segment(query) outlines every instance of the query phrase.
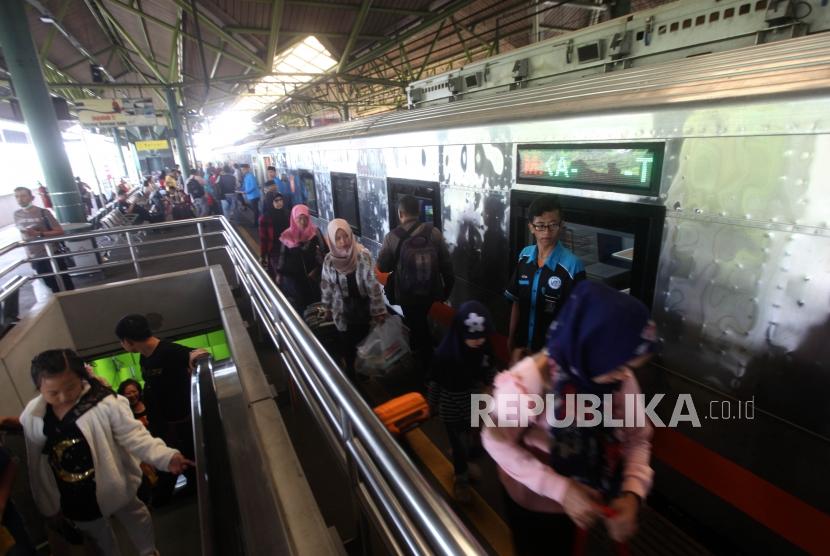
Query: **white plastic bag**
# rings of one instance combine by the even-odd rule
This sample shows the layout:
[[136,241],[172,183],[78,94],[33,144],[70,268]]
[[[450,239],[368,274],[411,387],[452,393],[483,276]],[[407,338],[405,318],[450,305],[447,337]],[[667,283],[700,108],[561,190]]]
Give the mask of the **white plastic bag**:
[[408,330],[403,324],[401,318],[395,315],[389,315],[381,325],[374,327],[363,341],[357,346],[357,354],[356,369],[363,374],[378,375],[388,370],[402,358],[410,352]]

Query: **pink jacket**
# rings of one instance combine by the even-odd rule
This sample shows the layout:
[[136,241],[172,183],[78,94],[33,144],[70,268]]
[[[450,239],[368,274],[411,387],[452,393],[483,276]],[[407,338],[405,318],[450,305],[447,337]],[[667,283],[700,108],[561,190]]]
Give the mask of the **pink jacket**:
[[[482,434],[483,445],[499,466],[499,475],[508,493],[518,504],[532,511],[559,513],[563,512],[561,504],[568,486],[568,479],[555,472],[547,463],[551,440],[544,412],[531,420],[527,428],[511,427],[485,428]],[[649,464],[651,449],[652,426],[647,422],[646,427],[621,428],[618,433],[621,437],[625,462],[622,491],[631,491],[644,499],[651,487],[653,472]],[[544,381],[532,358],[527,357],[508,370],[497,375],[494,384],[495,409],[504,406],[499,404],[500,396],[520,394],[536,394],[544,397],[547,392]],[[620,390],[613,396],[613,417],[624,417],[625,410],[622,395],[641,393],[637,380],[633,377],[624,381]],[[494,422],[498,426],[499,416],[496,409],[490,414]],[[517,413],[513,410],[508,418],[515,419]]]

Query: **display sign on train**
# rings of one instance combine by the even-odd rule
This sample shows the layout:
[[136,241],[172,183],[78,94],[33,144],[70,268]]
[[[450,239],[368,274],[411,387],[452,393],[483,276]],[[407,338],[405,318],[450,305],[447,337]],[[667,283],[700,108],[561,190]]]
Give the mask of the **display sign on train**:
[[152,98],[124,98],[122,99],[86,99],[75,101],[76,108],[80,123],[85,126],[104,127],[129,126],[155,126],[157,122]]
[[659,175],[662,162],[663,144],[650,143],[631,145],[542,145],[520,146],[518,150],[519,159],[518,180],[564,186],[639,192],[650,194],[656,194],[659,183]]

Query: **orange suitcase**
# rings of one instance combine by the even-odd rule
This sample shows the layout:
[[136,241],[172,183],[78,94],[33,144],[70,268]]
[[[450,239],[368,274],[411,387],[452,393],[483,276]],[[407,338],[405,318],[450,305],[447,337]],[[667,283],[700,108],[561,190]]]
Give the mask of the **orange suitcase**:
[[393,399],[374,408],[375,413],[391,434],[398,436],[414,428],[429,418],[430,414],[427,402],[423,395],[417,392],[412,392]]

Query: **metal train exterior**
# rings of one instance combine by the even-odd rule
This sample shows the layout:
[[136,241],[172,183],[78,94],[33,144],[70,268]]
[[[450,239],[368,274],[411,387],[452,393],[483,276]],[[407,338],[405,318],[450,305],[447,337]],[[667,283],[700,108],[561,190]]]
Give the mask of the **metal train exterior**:
[[[250,160],[261,174],[268,162],[294,177],[296,185],[307,185],[320,225],[341,214],[350,217],[364,244],[376,253],[394,218],[394,196],[400,192],[438,193],[439,203],[431,210],[451,249],[457,280],[451,305],[473,297],[487,302],[506,328],[507,303],[501,295],[520,249],[528,240],[524,211],[536,196],[554,194],[561,198],[570,232],[562,238],[583,257],[594,279],[609,280],[651,306],[663,344],[659,359],[639,377],[646,393],[691,394],[702,425],[657,430],[654,443],[655,499],[723,546],[750,553],[792,553],[825,551],[830,510],[830,289],[830,33],[601,76],[577,82],[380,116],[278,137],[228,153],[228,160]],[[582,184],[551,177],[528,178],[528,150],[635,149],[651,145],[659,157],[651,190],[637,191],[589,179]],[[668,415],[674,403],[663,401],[657,411]],[[745,415],[749,400],[755,401],[752,420]],[[609,245],[618,260],[608,263]],[[624,251],[634,248],[626,268]]]

